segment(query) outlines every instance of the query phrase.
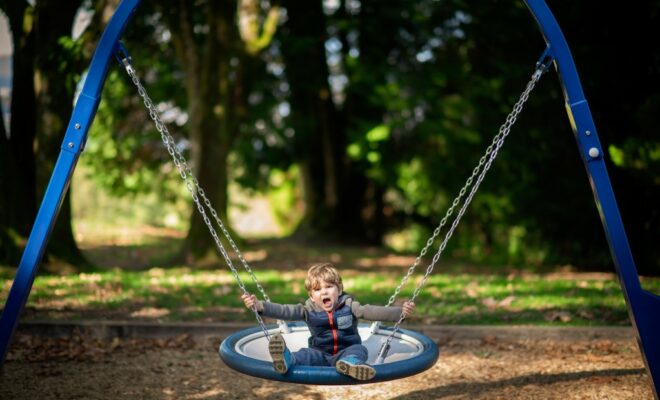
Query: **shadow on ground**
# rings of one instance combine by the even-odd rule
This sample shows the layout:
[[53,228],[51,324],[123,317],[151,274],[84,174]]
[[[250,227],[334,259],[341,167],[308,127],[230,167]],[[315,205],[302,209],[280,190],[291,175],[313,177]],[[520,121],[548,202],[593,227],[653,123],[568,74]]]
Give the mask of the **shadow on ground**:
[[588,379],[598,382],[599,378],[621,377],[633,375],[644,375],[646,370],[638,368],[631,368],[629,369],[610,369],[547,374],[540,373],[518,376],[511,378],[487,382],[472,382],[457,383],[406,393],[405,395],[393,398],[399,400],[405,400],[413,398],[418,399],[438,399],[459,394],[470,393],[474,395],[489,393],[495,389],[523,387],[531,385],[551,385],[562,382],[567,382],[578,381]]

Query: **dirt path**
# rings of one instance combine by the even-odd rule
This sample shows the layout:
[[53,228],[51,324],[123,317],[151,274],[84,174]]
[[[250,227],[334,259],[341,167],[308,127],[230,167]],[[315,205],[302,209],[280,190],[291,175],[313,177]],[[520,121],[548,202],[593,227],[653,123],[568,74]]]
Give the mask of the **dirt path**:
[[48,339],[21,334],[14,343],[0,378],[0,399],[250,399],[254,398],[283,399],[591,399],[653,399],[651,383],[633,339],[550,340],[507,338],[487,334],[480,339],[455,339],[440,341],[441,356],[433,368],[419,375],[396,381],[366,385],[331,387],[296,385],[268,381],[239,374],[225,366],[216,353],[220,338],[197,338],[181,335],[168,339],[93,339],[79,335],[61,339]]

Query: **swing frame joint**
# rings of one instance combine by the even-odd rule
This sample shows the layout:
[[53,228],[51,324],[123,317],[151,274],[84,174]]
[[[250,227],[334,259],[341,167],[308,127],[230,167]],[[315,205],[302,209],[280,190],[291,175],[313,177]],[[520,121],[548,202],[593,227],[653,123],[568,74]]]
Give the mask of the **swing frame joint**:
[[555,56],[552,47],[548,44],[536,63],[536,72],[534,73],[541,75],[549,70],[550,67],[555,60]]
[[117,48],[115,52],[115,56],[120,65],[121,65],[129,72],[133,71],[132,65],[132,58],[123,43],[120,40],[117,44]]

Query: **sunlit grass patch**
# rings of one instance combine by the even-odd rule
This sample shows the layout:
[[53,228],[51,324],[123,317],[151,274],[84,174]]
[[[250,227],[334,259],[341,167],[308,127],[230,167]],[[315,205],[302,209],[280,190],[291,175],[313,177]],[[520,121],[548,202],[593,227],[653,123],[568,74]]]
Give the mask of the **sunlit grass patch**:
[[[126,271],[119,269],[62,276],[37,276],[27,306],[30,317],[43,318],[65,315],[69,318],[151,319],[158,320],[252,321],[254,317],[244,307],[240,298],[242,291],[228,270],[195,270],[185,266],[170,269],[154,268],[144,271]],[[550,278],[546,275],[513,275],[437,274],[429,277],[426,285],[417,298],[417,312],[409,321],[422,323],[487,324],[595,325],[628,324],[628,319],[622,293],[614,276],[595,278]],[[363,304],[385,305],[402,277],[394,273],[367,272],[345,269],[343,273],[345,290],[353,295]],[[260,268],[255,275],[273,301],[285,303],[305,302],[307,295],[304,286],[305,270],[284,271]],[[402,289],[397,302],[410,297],[422,279],[422,275],[413,275]],[[248,273],[240,272],[239,277],[249,291],[261,296]],[[660,278],[646,278],[645,285],[657,291],[660,287]],[[5,274],[2,283],[2,297],[6,299],[11,281]]]

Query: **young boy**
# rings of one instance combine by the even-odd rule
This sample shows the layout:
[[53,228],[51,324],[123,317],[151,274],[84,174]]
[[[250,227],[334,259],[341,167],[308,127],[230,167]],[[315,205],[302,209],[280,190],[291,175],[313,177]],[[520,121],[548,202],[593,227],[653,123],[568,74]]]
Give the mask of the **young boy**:
[[244,294],[242,298],[247,308],[254,309],[265,316],[290,321],[305,320],[311,334],[308,347],[291,354],[287,348],[283,338],[280,334],[273,335],[269,343],[269,351],[273,360],[274,369],[279,373],[284,374],[295,364],[314,366],[334,366],[338,372],[358,380],[371,380],[375,375],[375,369],[365,363],[368,357],[367,349],[361,343],[361,339],[358,333],[358,319],[396,322],[402,314],[407,318],[414,310],[415,306],[414,302],[407,302],[401,307],[389,307],[361,305],[348,294],[343,292],[342,278],[331,263],[320,263],[310,267],[304,284],[309,296],[305,304],[280,304],[260,301],[253,295]]

